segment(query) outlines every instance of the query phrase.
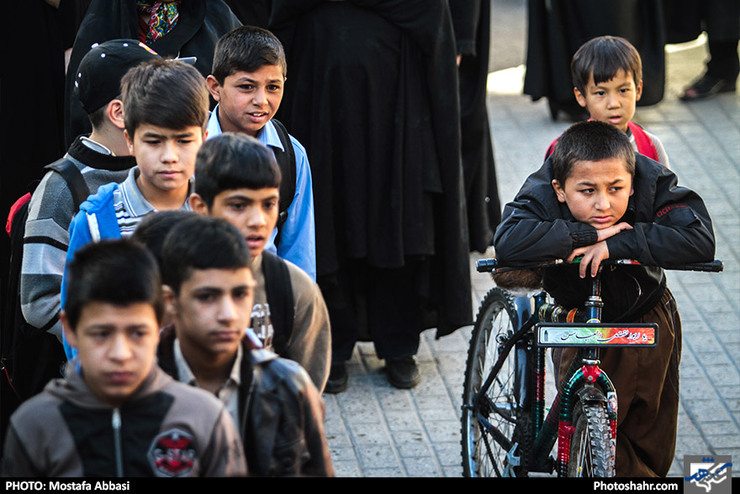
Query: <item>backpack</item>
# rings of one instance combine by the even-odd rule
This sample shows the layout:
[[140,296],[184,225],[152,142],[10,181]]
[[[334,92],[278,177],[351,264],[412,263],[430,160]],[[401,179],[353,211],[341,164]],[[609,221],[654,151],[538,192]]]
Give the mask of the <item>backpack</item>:
[[294,320],[294,303],[292,285],[288,268],[284,260],[268,251],[262,251],[262,265],[265,281],[265,291],[266,299],[270,309],[270,321],[273,327],[273,337],[272,341],[273,351],[279,355],[283,356],[292,332]]
[[[632,121],[628,122],[628,126],[634,138],[639,153],[640,153],[655,161],[659,161],[657,150],[651,138],[640,125]],[[551,155],[553,151],[558,139],[555,139],[550,145],[546,151],[545,160]]]
[[296,185],[296,161],[295,152],[288,132],[284,125],[276,119],[272,119],[280,139],[283,146],[283,151],[275,147],[272,148],[281,171],[282,178],[279,190],[280,197],[279,204],[279,214],[277,224],[278,232],[275,239],[275,246],[279,245],[281,227],[287,219],[288,214],[287,210],[294,198]]
[[[55,336],[47,332],[48,328],[36,328],[26,321],[21,311],[20,294],[20,279],[26,222],[31,192],[18,199],[11,209],[6,224],[6,230],[10,237],[10,264],[8,278],[7,295],[3,301],[4,307],[2,325],[0,336],[0,369],[2,369],[0,408],[0,423],[3,436],[10,415],[22,402],[41,391],[50,379],[62,376],[61,371],[66,360],[62,345]],[[70,159],[61,158],[43,169],[61,174],[71,190],[76,208],[89,196],[89,189],[80,171]],[[55,323],[55,318],[50,324]]]

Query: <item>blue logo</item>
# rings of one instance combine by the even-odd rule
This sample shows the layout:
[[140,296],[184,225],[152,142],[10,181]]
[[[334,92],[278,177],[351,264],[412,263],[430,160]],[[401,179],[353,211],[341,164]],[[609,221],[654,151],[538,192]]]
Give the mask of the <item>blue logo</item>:
[[730,455],[718,456],[685,455],[684,460],[684,475],[685,493],[690,494],[698,493],[703,494],[731,494],[731,470],[732,464]]

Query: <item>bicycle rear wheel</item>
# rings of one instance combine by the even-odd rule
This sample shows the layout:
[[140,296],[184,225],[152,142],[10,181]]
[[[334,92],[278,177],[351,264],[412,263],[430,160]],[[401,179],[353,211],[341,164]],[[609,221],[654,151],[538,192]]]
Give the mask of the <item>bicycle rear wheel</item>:
[[484,395],[479,396],[481,389],[498,358],[506,341],[515,333],[514,323],[516,316],[511,299],[507,293],[499,288],[493,288],[485,296],[475,321],[468,351],[462,400],[462,449],[463,471],[465,477],[526,476],[527,455],[531,444],[531,430],[529,416],[519,410],[517,403],[516,351],[508,351],[502,366]]
[[613,455],[614,454],[608,418],[604,402],[588,402],[579,400],[574,404],[573,415],[574,432],[571,439],[570,454],[567,472],[568,477],[614,477]]

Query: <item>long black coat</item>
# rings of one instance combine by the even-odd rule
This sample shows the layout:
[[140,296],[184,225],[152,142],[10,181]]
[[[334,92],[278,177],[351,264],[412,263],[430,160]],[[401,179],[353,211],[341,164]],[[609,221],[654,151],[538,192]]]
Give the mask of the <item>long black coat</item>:
[[[138,19],[135,0],[92,0],[87,12],[79,28],[70,59],[67,73],[65,91],[64,135],[68,146],[77,135],[90,132],[90,126],[86,115],[73,91],[75,74],[81,60],[90,49],[92,44],[122,38],[138,39]],[[215,45],[220,36],[242,24],[223,0],[188,0],[180,3],[180,15],[177,25],[166,35],[152,44],[151,48],[163,57],[197,57],[195,66],[205,77],[210,73]]]
[[623,37],[632,43],[641,55],[644,81],[642,97],[638,104],[644,106],[658,103],[663,99],[665,82],[665,57],[664,53],[665,33],[662,5],[663,0],[528,0],[528,33],[527,66],[524,84],[524,94],[530,95],[535,101],[543,97],[547,98],[552,110],[563,110],[572,114],[581,113],[574,96],[570,67],[571,57],[583,43],[597,36],[612,35]]
[[461,148],[471,250],[483,252],[492,244],[494,231],[501,219],[501,207],[497,185],[494,154],[487,109],[487,86],[490,44],[491,0],[449,0],[455,35],[458,55],[462,55],[459,67],[461,126]]
[[460,152],[459,101],[452,25],[446,0],[355,0],[336,2],[309,0],[275,0],[270,28],[282,39],[288,58],[286,92],[279,116],[307,149],[313,175],[317,244],[317,268],[319,277],[338,273],[345,259],[359,260],[374,268],[403,268],[410,259],[425,259],[427,279],[432,280],[438,334],[445,334],[470,321],[471,311],[467,217]]

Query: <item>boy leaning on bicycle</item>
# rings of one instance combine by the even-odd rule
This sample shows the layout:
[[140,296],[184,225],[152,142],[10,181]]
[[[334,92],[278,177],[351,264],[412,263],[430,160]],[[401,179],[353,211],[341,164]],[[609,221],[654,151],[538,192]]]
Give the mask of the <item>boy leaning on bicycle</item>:
[[[591,292],[590,276],[595,275],[603,259],[634,259],[641,264],[610,267],[601,274],[604,322],[658,323],[658,346],[653,348],[610,348],[601,350],[601,366],[609,375],[617,389],[618,413],[616,472],[618,476],[642,477],[667,475],[675,452],[678,405],[678,369],[681,351],[681,323],[674,299],[666,284],[666,275],[661,267],[713,260],[715,241],[711,220],[701,196],[678,184],[675,174],[651,159],[634,152],[626,134],[610,124],[590,120],[574,124],[560,136],[552,155],[539,170],[529,176],[513,201],[505,206],[502,221],[495,235],[496,257],[505,265],[525,264],[555,259],[580,260],[576,263],[566,263],[543,271],[542,287],[562,306],[580,308]],[[566,370],[575,354],[575,348],[562,348],[553,352],[556,380],[560,369]]]

